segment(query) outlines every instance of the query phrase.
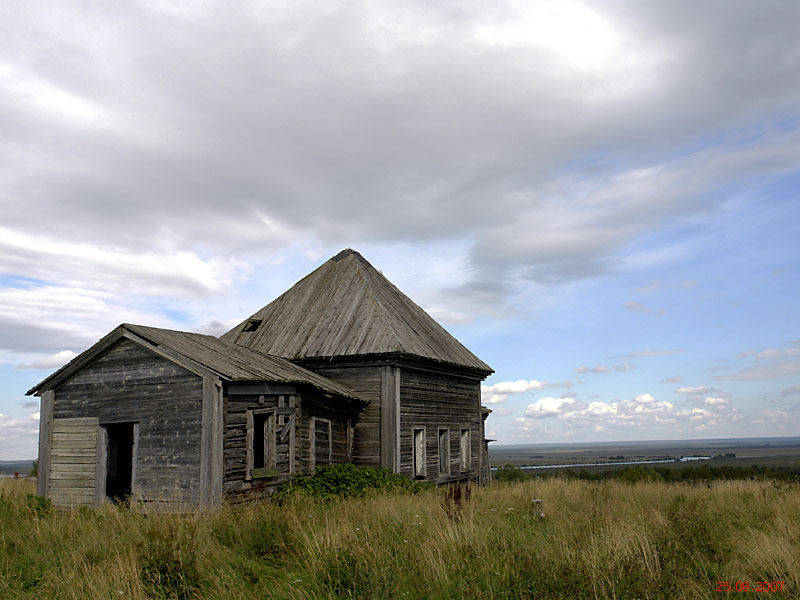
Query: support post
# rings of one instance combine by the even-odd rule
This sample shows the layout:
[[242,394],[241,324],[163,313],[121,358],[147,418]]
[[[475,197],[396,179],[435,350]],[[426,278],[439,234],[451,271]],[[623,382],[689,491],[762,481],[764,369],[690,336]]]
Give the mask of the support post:
[[41,397],[40,414],[39,444],[38,467],[37,492],[38,496],[47,496],[49,491],[50,459],[50,455],[52,435],[52,426],[54,403],[54,391],[49,390],[42,393]]
[[222,498],[223,455],[223,398],[221,382],[217,379],[203,378],[200,470],[200,502],[201,508],[205,509],[220,505]]

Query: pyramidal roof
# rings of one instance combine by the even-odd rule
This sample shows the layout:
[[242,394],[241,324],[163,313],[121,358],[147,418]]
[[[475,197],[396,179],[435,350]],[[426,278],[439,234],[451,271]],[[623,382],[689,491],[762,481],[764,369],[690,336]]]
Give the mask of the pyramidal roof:
[[488,374],[494,371],[459,342],[421,308],[405,295],[356,251],[347,248],[327,261],[272,302],[222,336],[222,340],[235,343],[264,353],[292,359],[319,358],[397,353],[419,357],[478,370]]

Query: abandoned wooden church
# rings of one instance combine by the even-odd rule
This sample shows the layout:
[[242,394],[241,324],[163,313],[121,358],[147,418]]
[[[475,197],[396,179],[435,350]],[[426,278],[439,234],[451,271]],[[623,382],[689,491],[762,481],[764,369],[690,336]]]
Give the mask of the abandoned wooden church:
[[128,497],[161,510],[188,506],[212,507],[226,498],[233,501],[270,494],[275,485],[298,473],[311,474],[317,465],[348,462],[390,469],[407,476],[442,483],[461,481],[485,482],[490,476],[483,422],[490,411],[481,406],[480,384],[492,371],[360,255],[347,248],[235,328],[220,337],[123,324],[28,392],[41,396],[39,455],[39,494],[50,497],[56,505],[91,504]]

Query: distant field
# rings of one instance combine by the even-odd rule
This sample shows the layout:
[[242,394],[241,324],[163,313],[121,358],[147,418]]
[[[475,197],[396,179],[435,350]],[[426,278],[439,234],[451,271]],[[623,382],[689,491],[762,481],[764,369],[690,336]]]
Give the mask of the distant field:
[[26,475],[33,469],[33,461],[29,460],[24,461],[0,461],[0,475],[18,473],[22,476]]
[[[800,466],[800,438],[762,438],[758,439],[704,440],[649,442],[638,442],[570,445],[564,444],[517,446],[500,446],[490,445],[490,463],[496,467],[510,464],[515,466],[560,465],[665,459],[686,456],[715,456],[721,454],[735,454],[737,458],[717,458],[708,461],[677,463],[661,463],[653,466],[679,468],[701,464],[743,466],[759,465],[772,467]],[[606,469],[625,468],[619,466],[605,465]],[[585,467],[592,470],[598,467]]]

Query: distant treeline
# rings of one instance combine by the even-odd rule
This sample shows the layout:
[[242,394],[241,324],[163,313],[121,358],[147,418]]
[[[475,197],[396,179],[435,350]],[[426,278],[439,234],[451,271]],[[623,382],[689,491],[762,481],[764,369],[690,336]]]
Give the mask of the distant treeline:
[[664,467],[643,467],[639,465],[616,470],[556,469],[531,473],[512,465],[506,465],[497,469],[493,474],[494,481],[519,481],[535,478],[561,477],[591,481],[620,480],[632,482],[647,481],[679,482],[688,481],[770,479],[783,481],[800,482],[800,467],[771,467],[755,465],[751,466],[712,466],[706,464],[675,469]]

